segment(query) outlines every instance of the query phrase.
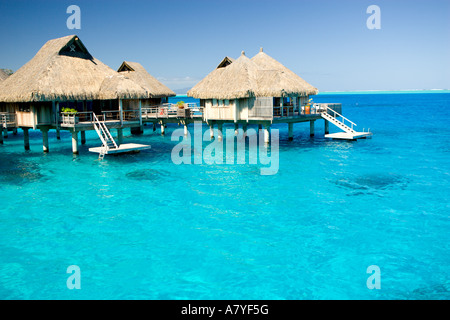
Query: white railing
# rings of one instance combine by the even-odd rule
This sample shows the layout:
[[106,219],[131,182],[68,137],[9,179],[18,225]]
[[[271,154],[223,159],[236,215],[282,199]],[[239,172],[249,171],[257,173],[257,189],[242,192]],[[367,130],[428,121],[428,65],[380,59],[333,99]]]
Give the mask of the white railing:
[[[341,122],[348,127],[350,127],[352,131],[353,129],[354,131],[353,126],[357,126],[355,123],[350,120],[334,110],[327,105],[326,106],[326,110],[321,112],[331,112],[333,117],[336,118],[340,118],[342,119]],[[351,124],[351,125],[346,124],[345,122],[347,122]]]
[[182,110],[188,110],[191,112],[185,112],[181,113],[178,104],[166,103],[164,104],[141,108],[142,116],[144,119],[151,118],[157,118],[180,117],[184,117],[201,116],[203,112],[203,107],[198,107],[196,103],[185,103],[181,109]]
[[74,125],[79,123],[80,122],[93,122],[93,112],[79,112],[75,113],[67,112],[61,112],[61,123],[65,125]]
[[93,113],[94,124],[94,128],[96,131],[102,142],[103,146],[106,150],[110,148],[109,141],[115,148],[119,148],[118,147],[109,130],[106,126],[104,122],[105,121],[99,121],[98,117]]
[[16,124],[16,117],[15,113],[9,113],[3,112],[5,113],[0,113],[0,127],[4,126],[4,128],[8,128],[10,126],[15,126]]

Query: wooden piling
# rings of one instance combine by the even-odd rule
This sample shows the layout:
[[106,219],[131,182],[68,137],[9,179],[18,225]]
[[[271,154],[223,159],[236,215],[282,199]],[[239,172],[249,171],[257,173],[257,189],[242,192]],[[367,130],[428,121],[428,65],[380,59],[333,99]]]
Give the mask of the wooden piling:
[[22,128],[24,135],[24,147],[26,151],[30,150],[29,135],[29,128]]
[[78,148],[78,132],[75,130],[73,130],[72,133],[72,146],[73,154],[77,154],[79,153]]
[[49,146],[48,133],[49,129],[41,129],[43,141],[43,151],[44,153],[48,153],[49,151]]

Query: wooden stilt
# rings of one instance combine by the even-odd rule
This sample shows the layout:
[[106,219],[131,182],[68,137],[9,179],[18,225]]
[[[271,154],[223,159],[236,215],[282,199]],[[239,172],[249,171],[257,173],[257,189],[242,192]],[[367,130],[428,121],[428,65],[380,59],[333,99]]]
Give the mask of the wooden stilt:
[[41,132],[42,132],[43,144],[43,151],[44,153],[48,153],[49,152],[49,148],[48,133],[48,129],[42,129]]
[[325,122],[325,126],[324,124],[325,130],[325,134],[329,134],[329,121],[325,120],[324,119]]
[[219,123],[218,126],[218,141],[222,141],[223,139],[223,134],[222,132],[223,128],[223,124],[221,123]]
[[79,153],[78,148],[78,132],[74,130],[72,133],[72,146],[73,154],[77,154]]
[[288,124],[288,136],[290,141],[294,140],[293,139],[293,123],[291,122],[289,123]]
[[117,141],[118,145],[124,144],[123,143],[123,130],[122,128],[118,128],[117,131]]
[[269,144],[270,140],[270,125],[264,125],[264,142],[265,144]]
[[209,127],[210,127],[210,138],[213,139],[214,137],[214,127],[212,123],[211,123]]
[[24,135],[24,147],[26,151],[30,150],[29,135],[29,128],[22,128]]

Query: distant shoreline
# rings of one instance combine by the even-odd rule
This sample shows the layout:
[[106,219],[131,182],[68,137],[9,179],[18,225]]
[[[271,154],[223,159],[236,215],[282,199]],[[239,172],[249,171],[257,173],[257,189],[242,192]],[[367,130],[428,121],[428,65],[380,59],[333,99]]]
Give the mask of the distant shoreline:
[[[348,94],[400,94],[423,93],[450,93],[450,89],[438,89],[426,90],[422,90],[416,89],[418,90],[391,90],[393,91],[385,90],[378,90],[356,91],[329,91],[319,92],[318,95],[334,95],[343,94],[341,95]],[[176,97],[187,97],[187,94],[177,94]]]

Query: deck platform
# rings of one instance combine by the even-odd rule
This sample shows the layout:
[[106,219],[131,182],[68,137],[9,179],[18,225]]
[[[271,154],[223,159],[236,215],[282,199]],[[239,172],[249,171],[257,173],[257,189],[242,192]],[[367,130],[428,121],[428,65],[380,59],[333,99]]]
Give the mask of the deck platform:
[[[130,143],[128,144],[122,144],[117,148],[111,148],[106,151],[105,154],[114,154],[127,153],[138,152],[142,150],[146,150],[151,148],[151,146],[150,145],[146,145]],[[101,154],[104,147],[95,147],[93,148],[89,148],[90,153],[91,152],[97,153]]]
[[325,138],[339,139],[344,140],[354,140],[361,139],[365,138],[372,137],[372,133],[368,132],[356,132],[352,133],[344,132],[339,132],[337,133],[327,134],[326,133]]

